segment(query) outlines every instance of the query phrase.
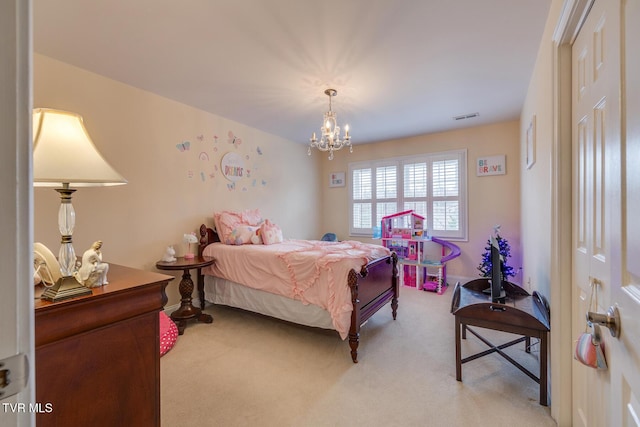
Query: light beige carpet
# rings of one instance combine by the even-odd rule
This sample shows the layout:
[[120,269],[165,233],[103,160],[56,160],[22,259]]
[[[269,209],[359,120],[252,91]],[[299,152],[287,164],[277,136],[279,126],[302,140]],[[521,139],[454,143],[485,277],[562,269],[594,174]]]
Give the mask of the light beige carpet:
[[[392,319],[390,306],[383,308],[362,328],[358,364],[352,363],[347,342],[341,340],[335,332],[299,326],[223,306],[209,306],[205,311],[215,316],[212,324],[190,323],[174,348],[161,359],[161,409],[163,426],[511,426],[555,426],[548,407],[539,406],[539,385],[495,353],[463,365],[463,383],[455,380],[454,316],[449,313],[452,288],[442,295],[402,287],[397,321]],[[534,372],[538,373],[537,346],[527,355],[522,342],[506,352]],[[469,333],[467,340],[463,342],[463,357],[488,348]],[[495,344],[507,342],[513,335],[478,329]]]

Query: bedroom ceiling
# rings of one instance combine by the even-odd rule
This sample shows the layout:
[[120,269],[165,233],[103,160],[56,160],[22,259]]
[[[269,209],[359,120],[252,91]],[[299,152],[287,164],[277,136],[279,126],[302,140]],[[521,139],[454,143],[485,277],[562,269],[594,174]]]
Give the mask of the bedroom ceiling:
[[[232,0],[33,0],[34,30],[34,51],[122,82],[291,140],[306,144],[313,131],[319,132],[323,114],[328,108],[328,97],[322,92],[330,87],[339,91],[332,104],[340,125],[349,123],[354,144],[429,133],[519,118],[551,0]],[[479,117],[456,121],[452,117],[479,112]]]

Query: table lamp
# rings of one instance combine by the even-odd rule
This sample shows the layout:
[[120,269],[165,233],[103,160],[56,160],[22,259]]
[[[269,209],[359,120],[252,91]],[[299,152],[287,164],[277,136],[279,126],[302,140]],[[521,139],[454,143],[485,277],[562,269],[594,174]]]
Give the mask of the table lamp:
[[74,278],[77,259],[72,243],[72,236],[75,223],[75,212],[71,202],[72,194],[76,191],[75,187],[108,186],[127,184],[126,180],[110,166],[97,149],[84,126],[82,117],[75,113],[51,109],[33,109],[33,136],[34,140],[33,157],[33,178],[35,186],[52,187],[60,194],[61,202],[58,214],[58,224],[61,235],[61,246],[58,257],[62,277],[52,286],[47,288],[41,297],[46,300],[56,301],[92,293],[91,289],[84,286]]

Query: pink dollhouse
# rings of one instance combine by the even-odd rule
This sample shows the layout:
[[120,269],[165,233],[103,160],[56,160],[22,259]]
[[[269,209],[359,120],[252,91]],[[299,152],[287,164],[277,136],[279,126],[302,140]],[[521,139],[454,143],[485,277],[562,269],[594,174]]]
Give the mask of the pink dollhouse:
[[381,221],[381,231],[382,245],[397,253],[400,266],[400,281],[403,285],[436,292],[441,295],[447,288],[446,276],[446,262],[460,255],[460,250],[458,246],[445,240],[428,237],[427,231],[424,227],[425,218],[412,210],[408,210],[383,217]]

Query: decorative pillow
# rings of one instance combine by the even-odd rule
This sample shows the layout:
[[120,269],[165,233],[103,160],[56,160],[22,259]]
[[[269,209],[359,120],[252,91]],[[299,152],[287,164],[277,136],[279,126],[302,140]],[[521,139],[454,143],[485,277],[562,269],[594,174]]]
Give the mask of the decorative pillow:
[[283,238],[282,231],[278,225],[273,224],[270,220],[266,219],[260,228],[260,234],[262,238],[263,243],[266,245],[283,242]]
[[246,209],[241,213],[241,217],[242,223],[247,225],[256,226],[260,225],[263,220],[259,209]]
[[255,234],[251,237],[251,243],[254,244],[263,244],[263,241],[261,235],[261,231],[260,227],[257,227]]
[[233,241],[230,235],[239,225],[245,225],[257,227],[262,222],[262,218],[258,208],[253,210],[247,209],[240,213],[231,211],[221,211],[214,214],[214,219],[215,227],[221,242],[229,244]]
[[229,240],[231,232],[239,225],[242,223],[240,215],[234,212],[228,211],[222,211],[220,212],[214,213],[214,220],[217,232],[221,242],[225,242]]
[[247,225],[242,224],[233,229],[229,236],[229,239],[224,242],[225,244],[234,245],[240,245],[252,243],[252,238],[257,235],[258,227]]
[[164,311],[159,311],[160,333],[160,356],[162,356],[168,352],[175,344],[177,340],[178,336],[178,329],[174,322],[169,318]]

